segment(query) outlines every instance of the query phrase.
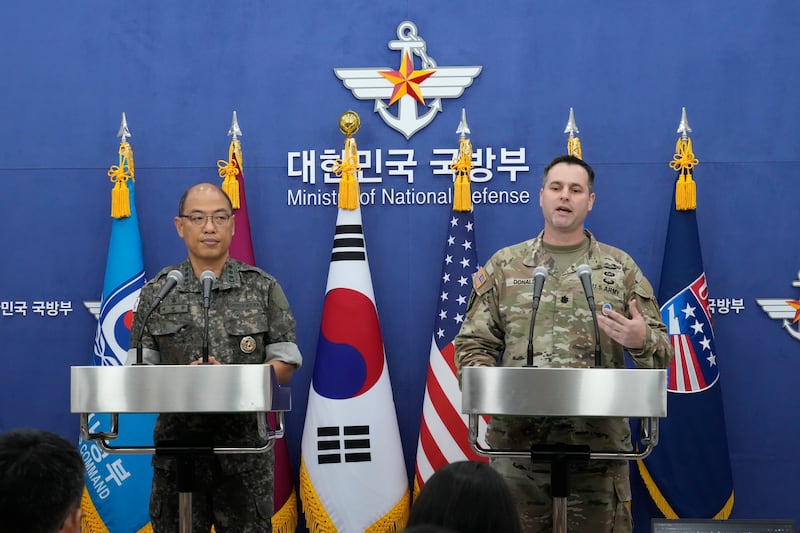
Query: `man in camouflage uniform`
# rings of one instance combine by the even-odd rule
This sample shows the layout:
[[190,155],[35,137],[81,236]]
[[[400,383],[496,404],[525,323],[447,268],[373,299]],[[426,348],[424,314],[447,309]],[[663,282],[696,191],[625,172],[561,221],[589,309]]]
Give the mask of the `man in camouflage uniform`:
[[[637,367],[664,369],[674,355],[651,286],[631,257],[619,249],[599,242],[582,225],[595,200],[593,189],[594,171],[584,161],[572,156],[558,156],[546,167],[539,200],[544,218],[544,230],[535,238],[500,250],[473,277],[473,292],[463,326],[454,341],[457,369],[469,366],[524,366],[526,362],[532,303],[533,269],[541,265],[548,269],[536,318],[534,336],[534,367],[594,367],[594,327],[582,285],[575,269],[581,262],[590,265],[601,336],[602,367],[624,368],[623,351],[627,351]],[[569,467],[568,523],[570,531],[631,532],[630,491],[627,461],[594,461]],[[532,444],[557,443],[588,445],[592,451],[632,451],[631,434],[627,419],[612,418],[494,417],[487,431],[487,443],[496,448],[528,449]],[[550,493],[550,464],[515,458],[493,459],[492,464],[507,479],[517,500],[525,532],[552,532],[552,499]]]
[[[217,185],[203,183],[187,189],[180,201],[174,223],[187,248],[188,260],[160,272],[142,288],[132,328],[132,336],[141,329],[143,317],[164,284],[169,270],[178,269],[184,278],[149,317],[142,338],[144,361],[150,364],[192,365],[202,363],[204,313],[199,276],[205,270],[213,271],[217,279],[213,284],[208,326],[209,360],[210,364],[268,364],[274,366],[279,383],[287,383],[302,361],[295,337],[295,322],[283,291],[275,278],[257,268],[230,258],[229,249],[234,230],[234,217],[230,199]],[[217,533],[270,532],[273,506],[273,453],[262,454],[206,455],[193,457],[192,531],[207,533],[213,524]],[[178,442],[187,445],[252,447],[263,444],[265,433],[254,414],[163,414],[158,417],[154,430],[154,443]],[[155,533],[178,531],[179,519],[176,457],[156,454],[153,458],[153,481],[150,504],[151,521]],[[129,352],[128,363],[135,362],[135,348]]]

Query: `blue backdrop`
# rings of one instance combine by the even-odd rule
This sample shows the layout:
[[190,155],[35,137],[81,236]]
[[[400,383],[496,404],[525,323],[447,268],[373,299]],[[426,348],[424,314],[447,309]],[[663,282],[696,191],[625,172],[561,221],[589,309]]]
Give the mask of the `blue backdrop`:
[[[5,227],[0,239],[6,258],[0,266],[0,432],[19,426],[38,426],[76,438],[78,417],[69,413],[69,366],[91,364],[96,321],[82,302],[100,300],[111,223],[108,166],[116,164],[120,113],[126,111],[136,163],[136,196],[147,275],[186,257],[171,221],[181,192],[198,181],[217,181],[216,161],[227,157],[231,113],[239,112],[248,202],[257,264],[280,279],[298,321],[298,342],[307,362],[292,381],[294,408],[288,418],[288,443],[295,474],[336,216],[335,206],[290,205],[290,193],[335,191],[324,179],[318,157],[344,145],[336,120],[347,108],[359,112],[363,125],[356,142],[373,160],[361,190],[376,189],[376,200],[363,206],[363,222],[408,471],[412,475],[449,204],[394,205],[381,199],[383,190],[446,191],[451,183],[430,161],[449,158],[433,151],[459,147],[455,129],[465,107],[475,148],[496,153],[491,180],[473,184],[473,191],[530,191],[530,201],[475,204],[478,257],[483,262],[500,247],[532,237],[542,226],[537,195],[544,164],[566,148],[565,126],[570,107],[574,107],[585,159],[595,167],[597,200],[586,224],[600,239],[630,251],[654,285],[658,284],[675,173],[669,169],[682,105],[686,107],[697,157],[698,225],[711,298],[715,300],[714,323],[736,497],[734,518],[800,518],[796,487],[800,469],[797,459],[800,352],[798,324],[787,328],[761,310],[756,298],[799,299],[797,221],[800,100],[792,96],[798,83],[800,3],[776,0],[639,2],[625,1],[388,2],[358,0],[323,2],[63,2],[46,0],[2,3],[0,41],[0,205]],[[402,21],[412,21],[438,67],[481,66],[483,70],[458,98],[441,98],[442,110],[428,126],[407,139],[379,118],[372,100],[358,100],[334,73],[334,68],[398,69],[401,53],[388,47]],[[384,163],[403,157],[392,150],[413,150],[413,183]],[[526,172],[501,171],[501,152],[524,150]],[[303,153],[315,152],[315,184],[302,171]],[[379,150],[384,164],[379,173],[374,159]],[[724,300],[740,302],[725,312]]]

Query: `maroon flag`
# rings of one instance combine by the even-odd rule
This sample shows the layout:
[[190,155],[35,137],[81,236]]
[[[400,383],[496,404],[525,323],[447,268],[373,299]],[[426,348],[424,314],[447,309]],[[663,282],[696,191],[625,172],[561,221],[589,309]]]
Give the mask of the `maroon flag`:
[[[237,135],[241,135],[234,111],[234,120],[229,135],[233,136],[230,146],[228,161],[222,160],[218,162],[219,172],[224,181],[222,187],[231,199],[234,208],[235,220],[235,230],[230,247],[230,257],[255,266],[255,262],[245,192],[241,147]],[[277,533],[294,533],[298,523],[298,514],[285,437],[275,441],[274,450],[274,510],[272,520],[273,531]],[[270,424],[275,427],[276,421],[274,415],[270,412],[269,417]]]

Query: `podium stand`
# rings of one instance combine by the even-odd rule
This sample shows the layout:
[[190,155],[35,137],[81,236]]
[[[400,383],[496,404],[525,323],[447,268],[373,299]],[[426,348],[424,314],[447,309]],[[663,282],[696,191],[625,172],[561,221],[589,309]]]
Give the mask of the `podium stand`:
[[[548,460],[551,464],[551,482],[553,502],[553,532],[563,533],[567,531],[566,505],[568,493],[568,463],[572,460],[635,460],[647,457],[658,442],[658,418],[667,416],[667,374],[665,369],[548,368],[517,367],[464,367],[462,371],[462,412],[468,415],[470,446],[480,455],[490,457],[528,457],[536,461]],[[530,449],[496,449],[483,447],[478,441],[478,418],[484,415],[562,417],[597,417],[642,418],[640,440],[646,447],[640,452],[623,452],[612,450],[591,450],[587,447],[550,443]]]
[[[284,435],[284,412],[291,410],[291,396],[289,387],[279,387],[273,367],[269,365],[143,365],[139,366],[84,366],[71,368],[71,412],[80,414],[80,426],[83,439],[96,441],[101,449],[109,453],[128,454],[144,454],[163,453],[178,456],[178,472],[180,532],[191,532],[191,494],[192,456],[210,453],[223,454],[262,453],[272,448],[275,440]],[[190,414],[257,413],[259,425],[268,428],[264,445],[251,447],[216,447],[175,444],[168,447],[155,446],[115,446],[107,442],[119,437],[119,413],[185,413]],[[90,413],[107,413],[111,415],[111,426],[108,432],[91,433],[88,422]],[[267,422],[267,412],[274,412],[276,416],[276,428],[270,428]]]

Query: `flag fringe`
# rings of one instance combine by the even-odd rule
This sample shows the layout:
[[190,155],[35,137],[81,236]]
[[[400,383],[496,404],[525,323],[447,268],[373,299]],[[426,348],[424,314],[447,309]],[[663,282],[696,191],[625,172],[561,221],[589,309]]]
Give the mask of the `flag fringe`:
[[273,533],[294,533],[297,527],[299,518],[296,503],[296,494],[293,487],[291,492],[282,506],[272,517],[272,523]]
[[[99,514],[86,487],[84,487],[84,491],[81,498],[81,508],[82,512],[81,521],[81,529],[82,533],[110,533],[110,531],[106,526]],[[152,525],[149,522],[135,533],[153,533]]]
[[470,180],[471,172],[473,167],[472,160],[472,146],[470,140],[465,137],[461,137],[459,144],[459,154],[450,166],[451,170],[455,173],[454,198],[453,210],[461,212],[472,211]]
[[315,533],[338,533],[313,486],[313,483],[305,466],[304,459],[301,458],[300,473],[299,471],[300,494],[302,504],[303,512],[306,518],[306,525],[310,532]]
[[[300,493],[303,510],[306,520],[306,525],[311,533],[338,533],[338,532],[314,488],[311,478],[305,466],[304,459],[301,459],[299,478],[300,478]],[[401,531],[407,524],[410,511],[410,494],[407,488],[398,502],[385,514],[377,521],[364,530],[364,533],[381,533]]]
[[410,507],[410,494],[407,488],[403,495],[390,510],[377,521],[367,528],[364,533],[375,533],[394,532],[401,531],[406,525],[409,519]]
[[128,142],[122,141],[119,148],[119,165],[112,165],[107,173],[110,179],[114,184],[112,191],[111,217],[118,219],[130,217],[131,213],[130,206],[130,198],[129,189],[126,182],[130,179],[134,182],[134,165],[132,148]]
[[234,138],[229,145],[229,157],[227,161],[219,159],[217,163],[219,176],[223,179],[221,186],[222,190],[226,193],[231,201],[233,209],[240,209],[239,183],[236,176],[242,173],[240,169],[242,165],[240,140]]
[[86,488],[84,488],[83,494],[81,500],[82,517],[81,518],[81,531],[84,533],[109,533],[109,531],[100,517],[94,504]]
[[567,154],[582,159],[582,151],[580,139],[578,137],[574,137],[570,136],[568,140],[567,147]]
[[[649,472],[643,460],[637,460],[637,465],[640,476],[645,485],[650,496],[653,501],[665,518],[670,519],[681,519],[669,504]],[[734,493],[733,489],[724,506],[710,519],[717,520],[727,520],[730,516],[734,503]]]

